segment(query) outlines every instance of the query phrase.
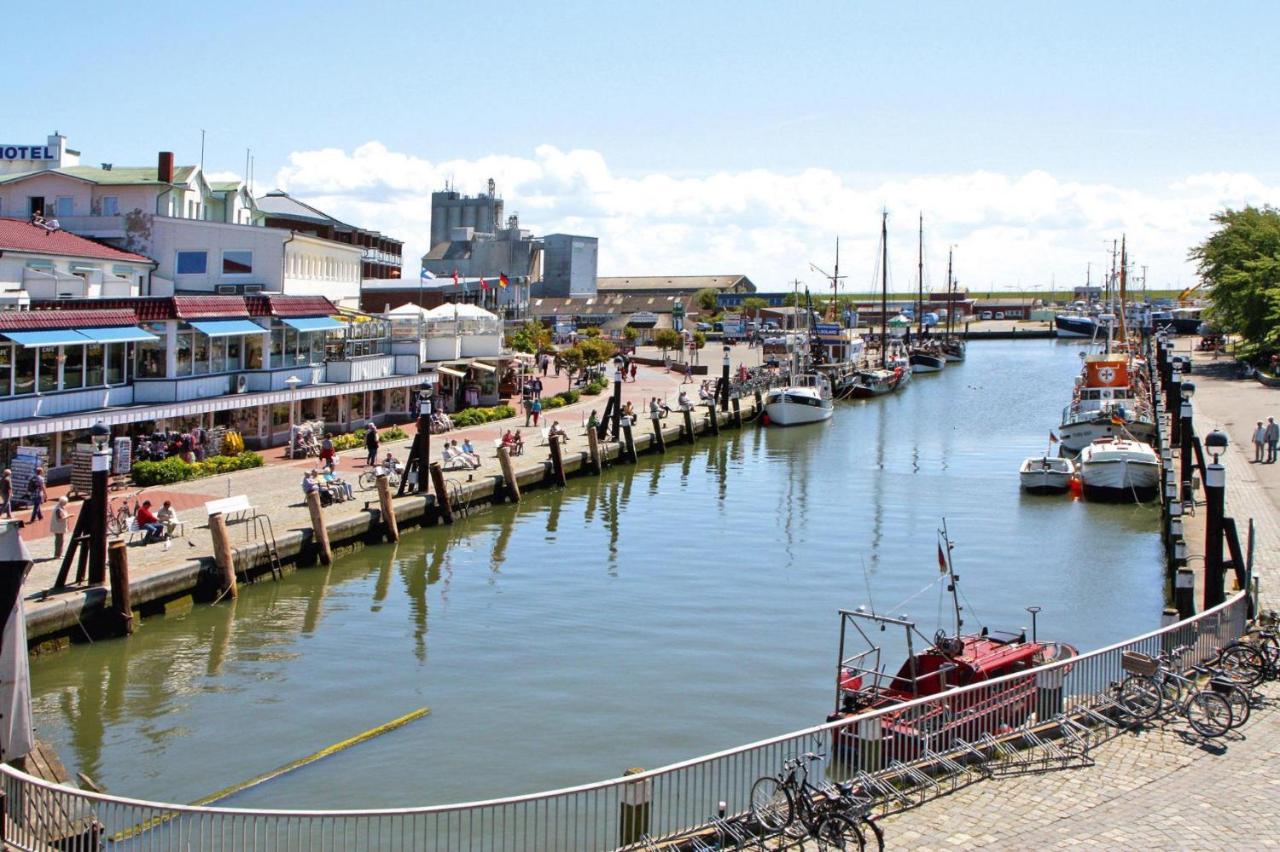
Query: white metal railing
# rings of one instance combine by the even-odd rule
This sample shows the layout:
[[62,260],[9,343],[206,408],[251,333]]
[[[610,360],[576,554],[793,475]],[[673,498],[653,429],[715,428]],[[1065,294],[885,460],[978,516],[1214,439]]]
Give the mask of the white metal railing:
[[[1192,644],[1194,660],[1205,660],[1243,633],[1246,625],[1246,595],[1241,593],[1219,606],[1177,624],[1078,657],[884,709],[872,711],[623,778],[534,794],[485,801],[394,810],[324,811],[251,810],[164,804],[86,792],[43,782],[6,765],[0,767],[4,793],[5,841],[21,849],[95,850],[105,847],[128,849],[366,849],[569,850],[610,849],[636,843],[642,831],[653,837],[676,836],[705,825],[723,801],[731,814],[748,810],[750,786],[757,777],[776,772],[787,758],[813,750],[827,755],[809,771],[812,779],[884,778],[931,759],[964,761],[964,748],[1012,730],[1022,730],[1095,709],[1123,675],[1120,656],[1127,650],[1155,654],[1177,645]],[[905,798],[898,787],[884,783],[885,795]]]

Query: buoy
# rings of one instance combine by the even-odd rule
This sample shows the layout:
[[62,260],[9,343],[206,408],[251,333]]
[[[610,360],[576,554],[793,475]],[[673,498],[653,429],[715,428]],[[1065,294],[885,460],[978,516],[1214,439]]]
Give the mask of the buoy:
[[1074,498],[1078,499],[1082,497],[1082,481],[1077,477],[1072,477],[1069,481],[1069,491]]
[[769,426],[771,422],[766,410],[762,415],[762,422],[764,426]]

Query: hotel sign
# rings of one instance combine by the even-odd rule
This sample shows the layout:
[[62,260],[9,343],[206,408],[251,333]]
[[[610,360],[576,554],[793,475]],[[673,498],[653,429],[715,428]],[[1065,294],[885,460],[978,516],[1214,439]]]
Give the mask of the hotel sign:
[[0,160],[6,161],[47,160],[57,160],[56,152],[48,145],[13,145],[0,143]]

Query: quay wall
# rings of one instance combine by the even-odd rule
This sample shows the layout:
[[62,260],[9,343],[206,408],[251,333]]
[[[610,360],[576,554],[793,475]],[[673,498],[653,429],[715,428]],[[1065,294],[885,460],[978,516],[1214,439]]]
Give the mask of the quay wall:
[[[34,649],[57,647],[67,642],[111,634],[110,591],[106,586],[95,586],[60,607],[30,608],[26,614],[27,643]],[[130,578],[131,607],[144,616],[162,615],[167,606],[185,607],[193,601],[211,601],[217,595],[212,585],[217,572],[213,554],[200,554],[177,566]],[[366,510],[354,516],[326,521],[326,527],[335,558],[363,547],[383,543],[384,528],[376,496],[365,501]],[[523,456],[512,457],[515,476],[521,492],[555,486],[556,480],[547,446],[529,447]],[[292,530],[275,537],[277,553],[284,571],[318,564],[318,551],[313,530]],[[503,476],[486,474],[460,484],[454,512],[503,502],[507,497]],[[399,528],[443,523],[434,494],[418,494],[395,498],[392,503]],[[270,572],[266,544],[256,541],[233,546],[234,564],[254,566],[247,571],[250,578]],[[734,426],[734,412],[716,411],[717,429],[713,429],[706,406],[695,409],[692,419],[695,437]],[[594,474],[587,450],[565,450],[561,459],[565,477]],[[636,452],[659,452],[649,420],[638,419],[632,431]],[[674,411],[661,428],[665,443],[679,443],[683,437],[683,416]],[[628,459],[624,442],[600,441],[601,465]],[[759,411],[757,400],[748,395],[740,400],[743,423],[755,419]],[[533,458],[536,451],[547,453],[547,458]],[[229,527],[236,531],[246,522],[240,521]]]

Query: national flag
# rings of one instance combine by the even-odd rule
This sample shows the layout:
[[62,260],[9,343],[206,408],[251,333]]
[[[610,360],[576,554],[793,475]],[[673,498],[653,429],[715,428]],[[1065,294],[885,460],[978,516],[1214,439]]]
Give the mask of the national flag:
[[1049,434],[1049,439],[1051,443],[1059,443],[1059,438],[1051,430]]
[[948,568],[947,559],[943,544],[939,541],[938,548],[938,558],[940,573],[947,574]]
[[489,285],[484,277],[480,277],[480,287],[482,291],[486,291],[489,289]]
[[498,282],[502,288],[506,288],[510,282],[505,272],[499,274]]
[[1123,417],[1118,416],[1113,414],[1110,419],[1111,424],[1115,426],[1124,426],[1126,422]]
[[435,275],[425,268],[420,270],[420,281],[425,281],[436,278]]

